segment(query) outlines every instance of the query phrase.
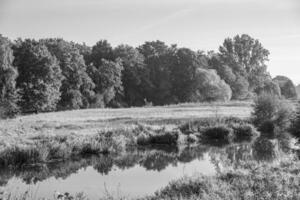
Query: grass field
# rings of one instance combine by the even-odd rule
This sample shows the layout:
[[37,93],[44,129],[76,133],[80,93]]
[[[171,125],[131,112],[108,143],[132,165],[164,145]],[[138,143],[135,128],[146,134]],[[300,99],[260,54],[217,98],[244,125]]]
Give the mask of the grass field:
[[[224,117],[235,117],[243,119],[249,118],[252,111],[251,102],[236,102],[218,103],[184,104],[154,107],[110,109],[92,109],[36,114],[20,116],[15,119],[4,120],[0,121],[0,164],[16,166],[20,164],[52,161],[50,158],[66,158],[83,153],[102,153],[122,151],[124,145],[131,144],[136,135],[135,128],[139,129],[138,124],[159,128],[163,127],[172,128],[189,121],[204,118],[213,118],[212,121]],[[240,171],[225,172],[214,176],[187,177],[174,181],[151,196],[142,199],[250,199],[299,199],[299,159],[292,155],[277,161],[272,164],[262,164],[250,161],[244,164]],[[104,133],[109,133],[109,130],[116,130],[113,137],[106,137]],[[120,144],[120,139],[124,144]],[[105,199],[115,199],[110,197]],[[206,120],[198,120],[202,122]]]
[[[130,108],[112,109],[91,109],[70,111],[34,114],[21,116],[14,119],[0,120],[0,164],[5,165],[10,163],[14,165],[18,163],[47,161],[51,157],[67,158],[76,151],[76,154],[86,152],[98,153],[112,149],[109,151],[117,151],[117,149],[123,148],[128,144],[137,143],[136,127],[145,126],[150,126],[155,129],[166,128],[167,131],[177,127],[187,121],[203,118],[215,118],[229,116],[244,118],[249,117],[251,112],[251,102],[228,102],[224,103],[185,104],[155,107]],[[112,141],[107,141],[106,134],[112,130],[114,134]],[[113,149],[107,144],[115,144]],[[54,156],[50,152],[56,152]]]
[[92,109],[68,111],[36,114],[20,116],[15,119],[5,120],[0,121],[0,137],[19,136],[24,136],[43,133],[44,134],[58,134],[62,133],[66,134],[70,133],[83,134],[93,134],[100,130],[107,129],[129,128],[133,126],[137,123],[141,123],[155,125],[172,125],[199,118],[212,117],[233,116],[243,118],[249,117],[251,112],[251,102],[234,102],[220,103],[184,104],[165,106],[152,107],[132,108],[108,109]]

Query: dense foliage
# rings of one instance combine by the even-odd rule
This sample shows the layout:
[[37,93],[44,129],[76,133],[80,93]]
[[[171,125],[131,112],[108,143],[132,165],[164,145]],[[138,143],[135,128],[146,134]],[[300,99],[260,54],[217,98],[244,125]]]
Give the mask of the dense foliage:
[[15,67],[13,65],[13,52],[11,48],[11,44],[9,40],[1,35],[0,36],[0,118],[3,117],[11,117],[15,115],[18,111],[17,103],[18,97],[16,86],[17,71]]
[[20,90],[21,100],[20,98],[19,104],[23,112],[36,112],[51,111],[56,110],[56,107],[61,95],[60,91],[62,76],[61,69],[57,60],[55,56],[51,55],[46,46],[43,44],[34,40],[27,39],[23,41],[18,41],[14,48],[14,64],[17,68],[19,73],[17,80],[17,86]]
[[277,97],[269,94],[262,94],[256,98],[253,107],[252,119],[254,124],[263,135],[267,135],[270,137],[275,137],[277,133],[278,135],[286,131],[290,125],[290,123],[293,113],[294,109],[291,103],[281,100]]
[[290,129],[291,134],[297,138],[300,139],[300,100],[297,104],[297,107],[296,112],[295,112],[293,117],[292,120],[291,124]]
[[47,47],[51,54],[55,56],[59,62],[60,68],[61,69],[63,78],[61,88],[60,86],[61,97],[58,103],[58,109],[76,109],[89,107],[89,100],[93,94],[94,83],[88,75],[86,71],[86,67],[84,59],[76,47],[74,43],[67,42],[61,39],[46,39],[42,41]]
[[126,45],[120,45],[114,48],[107,40],[101,40],[91,47],[57,38],[48,38],[37,41],[32,39],[18,40],[12,42],[1,36],[0,41],[0,81],[1,107],[9,108],[4,112],[6,116],[12,116],[17,112],[19,107],[22,112],[41,112],[58,110],[103,107],[119,107],[153,105],[160,105],[189,102],[218,101],[227,101],[233,99],[241,100],[254,97],[263,94],[271,94],[279,97],[296,98],[295,86],[288,78],[280,76],[272,80],[267,70],[266,63],[269,53],[258,40],[254,39],[248,35],[244,34],[225,39],[218,52],[195,51],[188,48],[179,48],[175,45],[168,45],[161,41],[148,41],[136,48]]
[[292,81],[287,77],[283,76],[276,76],[273,80],[278,83],[279,86],[281,90],[281,93],[285,98],[290,99],[296,99],[297,97],[297,93],[296,88]]

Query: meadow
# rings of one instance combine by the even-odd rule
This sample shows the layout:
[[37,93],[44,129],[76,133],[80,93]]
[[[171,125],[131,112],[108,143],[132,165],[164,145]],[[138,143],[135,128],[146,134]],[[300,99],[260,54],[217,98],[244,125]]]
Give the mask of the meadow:
[[[233,101],[225,103],[191,103],[165,106],[134,108],[108,109],[92,109],[25,115],[10,119],[0,121],[0,164],[5,170],[0,173],[5,177],[4,185],[13,177],[22,177],[26,180],[34,180],[33,177],[39,177],[36,181],[42,181],[52,176],[67,177],[80,169],[92,165],[97,171],[109,173],[115,165],[123,169],[130,168],[136,165],[140,165],[149,170],[163,170],[168,166],[178,162],[188,163],[194,159],[202,158],[203,148],[198,153],[199,147],[205,147],[207,153],[210,157],[210,162],[216,166],[217,173],[212,176],[199,175],[191,177],[185,177],[173,181],[150,196],[139,197],[143,199],[299,199],[299,158],[290,149],[291,140],[283,134],[278,138],[266,138],[257,131],[251,123],[250,119],[253,109],[251,101]],[[79,190],[77,195],[61,194],[59,199],[88,199]],[[32,198],[26,193],[22,196],[16,196],[9,194],[6,199],[15,200]],[[107,194],[103,199],[127,199],[127,197]],[[148,151],[140,151],[141,147],[151,148]],[[58,168],[53,168],[52,163],[58,162]],[[32,170],[27,166],[39,166]],[[95,156],[90,160],[89,156]],[[26,171],[17,172],[21,169]]]
[[26,138],[42,134],[51,135],[69,134],[73,133],[83,135],[96,134],[98,131],[116,129],[131,129],[138,123],[147,124],[157,126],[169,125],[170,126],[195,119],[210,117],[214,117],[233,116],[243,118],[249,117],[251,112],[251,102],[247,101],[243,102],[234,101],[225,103],[220,102],[208,103],[191,103],[165,106],[147,107],[140,107],[111,109],[107,108],[103,109],[91,109],[67,111],[46,113],[35,114],[20,116],[14,119],[0,120],[0,137],[2,137],[0,141],[5,142]]

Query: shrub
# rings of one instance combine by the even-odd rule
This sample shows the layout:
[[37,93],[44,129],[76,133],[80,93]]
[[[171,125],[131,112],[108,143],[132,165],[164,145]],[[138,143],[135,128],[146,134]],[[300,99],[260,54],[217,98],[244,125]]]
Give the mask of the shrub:
[[232,140],[232,129],[225,125],[215,125],[217,126],[208,127],[204,129],[201,133],[200,137],[202,142],[211,144],[218,145],[229,144]]
[[250,141],[255,137],[259,135],[259,134],[253,126],[249,124],[236,124],[232,126],[233,130],[234,140],[236,142],[246,141]]
[[151,136],[151,143],[154,144],[163,144],[172,145],[177,144],[178,134],[178,132],[174,131],[170,132],[166,132]]
[[19,112],[19,108],[16,103],[15,103],[11,101],[7,101],[1,102],[1,99],[0,102],[0,119],[4,119],[11,118],[15,117]]
[[274,141],[264,138],[259,138],[254,142],[253,147],[253,155],[256,160],[260,161],[264,160],[266,161],[270,161],[274,159],[278,154],[278,148],[275,147],[278,145],[275,141]]
[[98,134],[91,136],[87,136],[81,140],[80,137],[74,146],[73,152],[75,152],[83,155],[86,154],[95,154],[106,153],[104,154],[111,152],[116,149],[117,145],[112,137],[113,133],[109,131],[107,132],[99,132]]
[[[252,119],[254,124],[259,130],[264,131],[266,128],[270,134],[272,128],[274,131],[276,127],[277,128],[281,131],[285,130],[289,125],[289,122],[292,115],[293,109],[292,105],[287,101],[281,101],[278,97],[267,94],[263,94],[259,96],[258,96],[253,106],[254,107],[254,111],[252,114]],[[271,127],[274,126],[274,128]]]
[[263,94],[259,96],[258,97],[255,101],[253,107],[254,107],[254,111],[252,114],[253,121],[255,125],[259,127],[264,121],[269,120],[274,120],[277,111],[279,106],[279,99],[271,95]]
[[248,123],[248,121],[246,120],[235,117],[224,117],[222,118],[203,118],[193,121],[187,122],[179,126],[179,130],[184,134],[189,134],[197,132],[201,132],[204,129],[208,127],[215,126],[219,124],[225,124],[229,126],[233,125],[234,124],[241,124]]
[[141,131],[137,137],[137,144],[140,145],[162,144],[167,145],[176,145],[179,137],[179,133],[176,131],[165,131],[164,129],[158,130],[153,130],[142,128],[144,129],[140,129]]
[[276,135],[275,134],[275,130],[276,128],[274,122],[270,120],[267,120],[262,123],[261,124],[258,130],[261,132],[261,136],[269,139],[274,139]]
[[147,145],[151,144],[151,140],[150,135],[144,134],[146,133],[142,133],[138,135],[137,140],[137,144],[140,145]]
[[293,105],[288,101],[281,101],[277,112],[276,115],[275,124],[282,130],[287,130],[290,125],[291,121],[293,117],[294,110],[295,110]]

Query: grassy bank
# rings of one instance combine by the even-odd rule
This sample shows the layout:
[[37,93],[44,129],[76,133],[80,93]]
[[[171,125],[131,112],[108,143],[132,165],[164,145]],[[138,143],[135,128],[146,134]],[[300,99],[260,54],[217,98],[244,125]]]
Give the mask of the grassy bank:
[[[238,102],[233,102],[221,105],[199,104],[188,104],[173,106],[146,108],[118,109],[108,109],[62,112],[57,114],[57,118],[51,117],[54,113],[25,116],[17,119],[6,121],[8,125],[6,128],[1,128],[3,139],[1,144],[0,159],[0,166],[20,166],[33,163],[45,163],[57,160],[69,159],[76,156],[101,155],[96,158],[110,158],[102,155],[108,154],[113,156],[106,171],[110,169],[112,162],[123,167],[132,165],[132,159],[141,164],[149,158],[158,157],[161,164],[158,169],[165,167],[174,159],[184,161],[189,158],[184,155],[194,155],[183,152],[163,152],[153,151],[149,153],[135,155],[131,158],[122,153],[129,149],[134,149],[142,147],[148,148],[154,145],[168,145],[170,151],[174,146],[176,150],[183,145],[196,145],[193,147],[203,147],[202,143],[216,149],[216,152],[210,151],[211,156],[216,164],[221,163],[226,170],[217,169],[217,174],[213,176],[200,175],[191,177],[187,177],[174,181],[151,196],[139,198],[145,200],[170,199],[203,199],[207,200],[218,199],[241,199],[245,200],[268,199],[283,200],[287,199],[296,200],[300,199],[300,161],[296,155],[279,155],[279,146],[288,145],[290,138],[284,138],[285,134],[281,134],[280,138],[269,138],[258,133],[248,120],[251,110],[250,103]],[[227,151],[222,148],[212,147],[254,140],[252,150],[246,145],[229,145],[229,148],[238,148],[238,151],[244,150],[250,153],[244,156],[241,164],[235,153],[226,155]],[[102,199],[129,199],[123,197],[117,198],[109,195]],[[71,199],[69,194],[61,194],[61,199]],[[87,199],[79,195],[75,199]],[[27,197],[17,198],[10,199],[28,199]],[[226,159],[233,159],[227,163]],[[230,162],[231,166],[225,166]],[[85,119],[89,117],[94,119]]]
[[295,200],[300,199],[300,170],[299,172],[300,165],[300,161],[290,160],[290,161],[272,165],[266,164],[259,165],[255,164],[249,165],[251,167],[245,171],[238,171],[223,173],[216,176],[208,177],[209,176],[186,177],[171,183],[166,187],[151,197],[145,198],[150,200],[163,199],[201,199],[209,200],[243,199],[252,200],[256,199],[281,200],[288,200],[286,199]]
[[[4,120],[0,121],[0,166],[15,165],[19,165],[30,163],[48,162],[52,160],[61,159],[67,159],[72,156],[87,154],[111,153],[123,151],[128,145],[136,145],[144,143],[143,145],[153,144],[177,144],[177,139],[186,142],[186,134],[181,134],[185,137],[179,137],[178,130],[172,131],[188,121],[205,118],[220,118],[228,116],[238,116],[242,118],[248,118],[251,111],[250,102],[227,102],[229,103],[197,104],[188,104],[174,105],[159,107],[116,109],[97,109],[83,110],[49,113],[43,113],[35,115],[21,116],[15,119]],[[192,138],[188,136],[188,141]]]
[[[151,147],[156,145],[165,146],[169,146],[166,148],[178,147],[186,145],[214,145],[219,146],[244,141],[249,142],[260,135],[253,126],[246,121],[237,118],[229,117],[221,118],[205,118],[192,122],[186,122],[171,129],[164,127],[156,127],[140,124],[131,129],[102,130],[95,134],[84,135],[76,134],[52,135],[47,135],[43,134],[35,136],[29,137],[21,143],[3,144],[0,153],[0,166],[5,167],[7,166],[18,167],[25,165],[37,164],[70,159],[79,156],[106,154],[112,154],[116,155],[121,153],[130,148],[137,148],[141,146],[146,146]],[[194,123],[193,128],[189,127],[190,123]]]

